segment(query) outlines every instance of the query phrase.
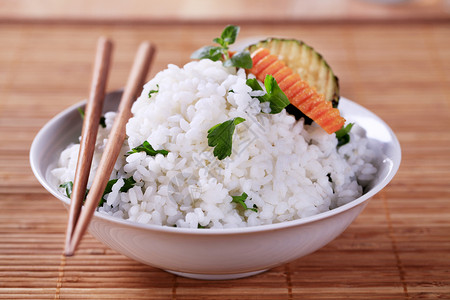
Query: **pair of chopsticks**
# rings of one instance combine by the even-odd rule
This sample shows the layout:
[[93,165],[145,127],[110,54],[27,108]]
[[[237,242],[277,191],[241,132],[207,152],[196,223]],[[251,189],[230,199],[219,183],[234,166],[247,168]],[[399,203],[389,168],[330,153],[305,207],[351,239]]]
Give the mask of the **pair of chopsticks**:
[[102,156],[91,187],[82,210],[82,203],[86,193],[86,189],[93,156],[98,129],[105,96],[105,89],[110,66],[113,46],[112,42],[105,37],[101,37],[98,42],[90,93],[85,112],[85,116],[81,136],[80,147],[75,175],[67,228],[64,255],[69,256],[73,255],[88,226],[108,182],[126,135],[125,130],[127,122],[131,115],[131,107],[142,87],[151,64],[155,50],[154,46],[148,42],[141,43],[138,50],[119,105],[117,114],[110,133],[106,147]]

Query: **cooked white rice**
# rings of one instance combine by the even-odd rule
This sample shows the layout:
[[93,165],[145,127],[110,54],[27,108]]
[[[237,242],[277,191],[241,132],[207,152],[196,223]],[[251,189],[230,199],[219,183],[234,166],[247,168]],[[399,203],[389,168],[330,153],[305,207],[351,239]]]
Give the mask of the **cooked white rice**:
[[[330,135],[316,125],[305,125],[284,111],[278,114],[263,113],[269,108],[262,106],[246,84],[247,77],[243,69],[224,68],[220,62],[205,60],[187,63],[182,69],[172,64],[144,86],[144,90],[132,108],[133,116],[127,124],[127,137],[111,178],[120,178],[106,197],[106,202],[98,210],[103,213],[136,222],[181,227],[231,228],[275,223],[302,218],[324,212],[353,200],[362,194],[362,186],[372,179],[377,170],[371,162],[373,154],[367,147],[367,140],[354,128],[351,133],[350,143],[338,148],[335,134]],[[233,138],[232,156],[219,161],[213,154],[213,148],[208,146],[207,133],[212,126],[235,117],[241,117],[247,120],[237,125]],[[71,145],[61,154],[57,168],[51,172],[62,183],[73,181],[79,145]],[[103,150],[115,113],[106,113],[106,127],[99,130],[89,187]],[[166,149],[170,154],[150,156],[143,152],[125,155],[127,151],[143,143],[147,141],[156,149]],[[239,196],[244,192],[249,195],[245,202],[248,208],[256,207],[258,211],[244,210],[241,205],[232,202],[232,196]],[[132,176],[137,184],[126,192],[120,192],[124,179]],[[149,90],[160,90],[149,98]]]

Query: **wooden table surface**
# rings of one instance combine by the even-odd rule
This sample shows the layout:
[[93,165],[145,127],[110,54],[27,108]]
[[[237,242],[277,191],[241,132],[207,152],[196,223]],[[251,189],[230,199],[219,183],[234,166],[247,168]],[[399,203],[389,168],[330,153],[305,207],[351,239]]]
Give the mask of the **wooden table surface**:
[[[116,43],[112,73],[108,85],[110,91],[124,86],[137,45],[145,38],[155,42],[159,50],[149,78],[170,63],[181,65],[187,62],[192,51],[206,44],[221,31],[227,20],[202,22],[181,20],[135,22],[133,18],[122,19],[116,24],[113,19],[72,19],[69,23],[56,9],[57,19],[48,13],[32,19],[33,11],[23,11],[6,0],[7,4],[0,23],[0,299],[253,299],[337,299],[341,298],[376,299],[450,298],[450,21],[447,12],[438,14],[437,20],[363,21],[346,16],[332,22],[262,21],[242,22],[240,38],[256,36],[286,36],[304,40],[324,55],[340,79],[342,95],[370,109],[387,122],[398,136],[402,147],[403,160],[397,176],[384,190],[372,199],[366,209],[342,235],[315,253],[253,277],[227,281],[205,281],[182,278],[134,261],[108,248],[89,235],[85,236],[76,255],[64,261],[61,256],[63,245],[67,214],[63,206],[40,185],[31,172],[28,159],[30,145],[38,130],[54,115],[87,96],[96,42],[99,35],[109,35]],[[18,1],[24,8],[29,1]]]

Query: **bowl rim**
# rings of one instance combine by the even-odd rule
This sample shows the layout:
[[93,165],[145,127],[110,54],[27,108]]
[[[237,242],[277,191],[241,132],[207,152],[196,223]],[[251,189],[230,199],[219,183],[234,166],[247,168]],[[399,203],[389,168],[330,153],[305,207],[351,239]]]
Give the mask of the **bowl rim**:
[[[391,128],[382,119],[372,112],[355,102],[341,96],[340,101],[354,106],[368,113],[385,127],[391,137],[395,154],[398,159],[393,160],[388,172],[384,179],[367,192],[355,199],[343,205],[325,212],[299,219],[270,224],[245,227],[223,228],[222,229],[216,228],[201,229],[197,228],[182,228],[151,224],[143,224],[110,216],[106,214],[95,211],[94,217],[99,218],[105,221],[115,223],[119,225],[164,233],[190,235],[230,235],[254,233],[279,230],[286,228],[303,225],[319,221],[342,213],[364,203],[384,188],[393,178],[399,169],[401,161],[401,146],[396,136]],[[70,106],[50,119],[39,131],[31,144],[29,157],[31,168],[35,176],[43,187],[54,196],[66,205],[70,205],[70,199],[62,194],[45,179],[45,174],[41,174],[35,158],[37,149],[37,144],[44,134],[48,130],[57,122],[78,108],[86,104],[86,99]],[[107,93],[107,97],[123,91],[121,89]]]

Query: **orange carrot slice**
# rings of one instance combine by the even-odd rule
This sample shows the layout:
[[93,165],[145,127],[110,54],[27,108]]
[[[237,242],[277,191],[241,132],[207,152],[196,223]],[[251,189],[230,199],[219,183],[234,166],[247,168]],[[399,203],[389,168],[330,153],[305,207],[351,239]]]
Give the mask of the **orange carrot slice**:
[[254,64],[252,68],[253,69],[255,73],[253,74],[261,74],[261,72],[269,66],[277,62],[277,58],[276,56],[272,56],[268,55],[270,56],[265,56],[265,57],[258,61],[258,63]]
[[305,89],[297,94],[298,95],[293,96],[292,100],[290,100],[292,104],[298,108],[299,106],[300,105],[308,99],[314,94],[314,90],[310,88],[305,88]]
[[[261,77],[265,77],[264,78],[268,75],[275,74],[283,69],[283,67],[282,65],[273,63],[260,72],[261,73]],[[290,74],[288,73],[286,73],[286,76]]]
[[287,99],[292,99],[298,94],[305,90],[308,86],[304,81],[297,81],[285,91],[285,95],[289,98]]
[[281,81],[291,74],[292,74],[292,70],[289,68],[285,66],[284,66],[277,72],[273,74],[274,79],[275,78],[279,78],[277,80]]
[[261,59],[267,56],[268,49],[267,52],[263,51],[258,51],[252,54],[252,56],[253,66],[257,64]]
[[278,80],[274,77],[277,82],[279,86],[283,91],[284,92],[287,90],[297,82],[301,80],[301,78],[299,74],[294,73],[288,76],[283,80],[278,83]]
[[324,95],[320,94],[297,74],[291,69],[285,65],[283,61],[279,60],[277,56],[270,54],[269,50],[265,48],[261,48],[252,53],[253,67],[249,70],[258,80],[263,81],[267,75],[272,75],[277,82],[280,88],[286,95],[291,103],[323,128],[329,134],[333,133],[340,129],[345,123],[345,119],[340,114],[338,109],[332,107],[331,102],[325,100]]

